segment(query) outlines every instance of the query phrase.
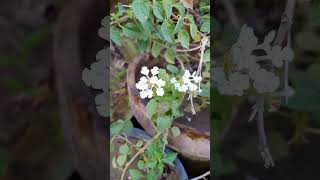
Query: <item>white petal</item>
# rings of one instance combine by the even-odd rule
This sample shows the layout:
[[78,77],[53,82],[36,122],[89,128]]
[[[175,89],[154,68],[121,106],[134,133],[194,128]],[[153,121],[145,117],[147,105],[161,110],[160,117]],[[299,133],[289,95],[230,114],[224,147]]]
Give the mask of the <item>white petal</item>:
[[149,72],[149,69],[145,66],[144,65],[141,69],[141,74],[148,76]]
[[151,69],[151,73],[154,75],[157,75],[159,72],[159,68],[156,66],[155,66]]
[[170,82],[173,84],[177,82],[176,78],[174,77],[172,78],[171,78]]
[[181,91],[184,92],[186,92],[188,90],[188,86],[186,85],[182,85],[181,87]]
[[153,96],[153,91],[151,89],[147,89],[146,92],[146,93],[148,97],[148,98],[152,98]]
[[141,77],[139,82],[145,83],[149,80],[144,76],[142,77]]
[[164,81],[161,79],[159,79],[156,84],[157,84],[158,87],[162,87],[165,86],[165,81]]
[[193,84],[189,84],[189,90],[192,91],[196,91],[197,89],[197,85]]
[[181,87],[180,83],[175,83],[174,86],[176,90],[177,88],[177,91],[180,87],[181,89]]
[[197,83],[201,81],[202,81],[202,77],[200,76],[195,76],[194,79],[195,82]]
[[137,89],[141,90],[141,84],[140,83],[136,83],[136,85],[135,85]]
[[158,81],[158,77],[157,76],[153,76],[150,78],[150,82],[153,84],[156,84]]
[[187,78],[186,79],[190,78],[191,75],[189,70],[185,70],[185,72],[183,76],[183,78]]
[[140,91],[140,96],[143,100],[144,99],[148,96],[147,95],[146,91]]
[[164,89],[162,88],[157,88],[156,93],[158,96],[163,96],[164,94]]

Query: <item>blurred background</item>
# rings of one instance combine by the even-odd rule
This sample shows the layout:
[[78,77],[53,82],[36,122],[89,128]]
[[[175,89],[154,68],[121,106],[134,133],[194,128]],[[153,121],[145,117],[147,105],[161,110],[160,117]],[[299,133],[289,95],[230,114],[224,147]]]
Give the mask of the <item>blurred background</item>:
[[[319,82],[320,68],[320,40],[320,5],[318,0],[295,0],[295,9],[291,33],[292,41],[292,47],[295,54],[294,60],[290,63],[289,78],[289,84],[295,92],[286,105],[280,98],[272,97],[268,99],[269,105],[264,119],[269,148],[275,161],[275,167],[265,168],[259,150],[258,130],[256,122],[248,122],[253,105],[250,101],[250,95],[245,99],[235,97],[221,96],[214,87],[210,95],[214,100],[214,108],[212,112],[213,120],[214,146],[212,167],[216,170],[216,179],[223,180],[285,180],[320,179],[318,173],[320,157],[320,118],[319,114],[320,100]],[[218,0],[215,4],[213,23],[213,39],[214,59],[218,62],[225,62],[226,67],[231,60],[230,48],[237,41],[241,26],[245,24],[253,28],[256,36],[261,43],[266,34],[272,30],[278,30],[282,15],[286,6],[287,0]]]
[[93,95],[97,93],[86,87],[81,81],[81,70],[91,64],[95,59],[96,53],[105,46],[106,42],[98,36],[98,30],[101,26],[101,21],[107,14],[107,2],[102,0],[9,0],[0,0],[0,127],[0,180],[58,180],[103,179],[107,177],[106,129],[105,124],[106,120],[99,117],[96,112]]

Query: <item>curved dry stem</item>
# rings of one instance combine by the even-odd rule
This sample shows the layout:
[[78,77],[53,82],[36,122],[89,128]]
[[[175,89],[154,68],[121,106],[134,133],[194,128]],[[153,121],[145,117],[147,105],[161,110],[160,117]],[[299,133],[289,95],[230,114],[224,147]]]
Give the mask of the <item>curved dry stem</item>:
[[207,172],[197,177],[190,179],[192,180],[196,180],[203,179],[207,176],[210,175],[210,171],[207,171]]
[[176,49],[176,52],[189,52],[199,50],[202,46],[201,45],[190,49]]

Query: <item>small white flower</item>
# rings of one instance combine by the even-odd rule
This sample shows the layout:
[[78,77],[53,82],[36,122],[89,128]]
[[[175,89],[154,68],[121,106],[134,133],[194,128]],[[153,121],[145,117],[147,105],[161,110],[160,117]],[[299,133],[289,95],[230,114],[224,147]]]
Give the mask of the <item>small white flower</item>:
[[140,91],[140,97],[143,99],[145,99],[148,95],[146,91]]
[[156,93],[158,96],[163,96],[164,94],[164,89],[162,88],[157,88]]
[[141,74],[144,74],[142,75],[148,76],[149,74],[149,69],[145,66],[143,66],[141,70]]
[[148,79],[144,76],[140,78],[140,82],[143,83],[147,83]]
[[194,79],[195,82],[198,83],[201,81],[202,81],[202,77],[200,76],[195,76]]
[[174,77],[169,81],[173,84],[175,84],[177,81],[175,77]]
[[149,74],[150,70],[145,66],[144,65],[141,69],[141,74],[145,75],[144,76],[140,78],[139,82],[137,84],[136,82],[136,87],[139,91],[140,89],[140,97],[143,99],[148,98],[146,97],[151,98],[153,97],[154,89],[159,97],[164,95],[164,89],[161,87],[165,86],[165,81],[161,79],[160,79],[156,76],[159,72],[159,68],[157,67],[156,66],[151,69],[151,73],[152,75],[150,78]]
[[198,87],[197,85],[191,83],[190,85],[189,83],[189,90],[192,91],[196,91]]
[[175,89],[180,89],[181,87],[180,83],[176,82],[175,84],[174,82]]
[[181,90],[182,92],[186,92],[188,90],[188,86],[184,84],[184,85],[181,86]]
[[190,70],[186,70],[183,76],[184,77],[182,77],[184,82],[187,83],[190,81],[190,77],[191,75],[189,71]]
[[162,87],[165,86],[165,81],[161,80],[163,79],[158,79],[158,82],[157,80],[156,84],[158,87]]
[[156,76],[152,76],[150,79],[150,83],[152,84],[156,84],[158,81],[158,77]]
[[191,74],[189,70],[186,70],[183,76],[182,77],[182,83],[180,83],[174,78],[173,77],[170,81],[173,85],[174,83],[175,89],[176,89],[180,92],[187,92],[188,90],[192,92],[196,92],[199,93],[200,87],[200,82],[202,81],[202,77],[196,75],[196,72],[194,72]]
[[148,97],[148,98],[152,98],[153,97],[153,93],[152,89],[148,89],[147,88],[146,93]]
[[144,90],[148,89],[148,84],[141,82],[137,83],[136,84],[136,88],[140,90]]
[[152,75],[154,75],[154,76],[158,74],[159,72],[159,68],[156,66],[154,66],[151,70]]

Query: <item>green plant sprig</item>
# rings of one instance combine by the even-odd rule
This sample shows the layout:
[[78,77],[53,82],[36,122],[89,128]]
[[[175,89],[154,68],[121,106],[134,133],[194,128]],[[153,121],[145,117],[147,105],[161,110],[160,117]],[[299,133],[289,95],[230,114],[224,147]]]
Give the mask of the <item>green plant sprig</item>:
[[[121,46],[121,38],[125,37],[136,41],[141,52],[149,51],[156,58],[163,52],[168,55],[165,58],[169,63],[174,64],[172,60],[176,53],[193,51],[197,50],[201,47],[196,45],[196,48],[190,48],[190,44],[199,44],[203,38],[208,37],[210,32],[210,21],[209,10],[204,14],[198,22],[194,19],[193,14],[188,11],[184,6],[182,2],[178,2],[174,0],[154,0],[150,1],[146,0],[133,0],[130,5],[126,5],[118,4],[118,10],[111,14],[111,24],[110,35],[111,39],[117,46]],[[182,49],[177,48],[182,46]]]

